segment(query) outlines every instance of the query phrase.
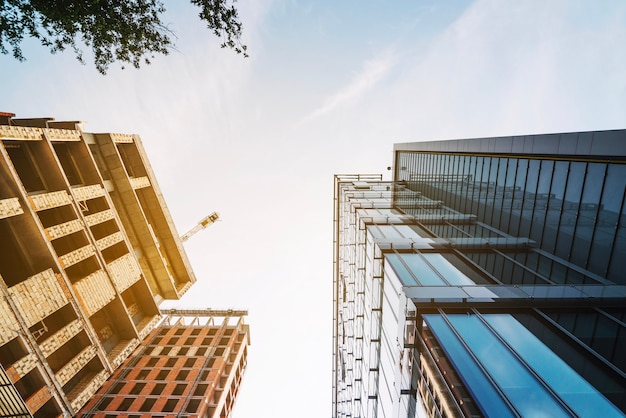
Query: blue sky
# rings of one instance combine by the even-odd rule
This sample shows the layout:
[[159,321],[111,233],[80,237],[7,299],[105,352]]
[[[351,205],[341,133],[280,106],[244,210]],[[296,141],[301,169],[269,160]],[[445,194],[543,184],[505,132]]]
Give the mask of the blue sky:
[[249,308],[252,339],[248,368],[234,417],[326,417],[330,415],[331,385],[332,257],[332,174],[354,172],[387,173],[394,142],[569,131],[626,128],[626,3],[620,0],[474,1],[354,1],[238,0],[250,56],[248,60],[222,49],[198,19],[194,8],[184,2],[166,1],[166,20],[177,35],[177,50],[141,70],[112,68],[105,78],[90,65],[81,66],[70,53],[51,55],[32,42],[24,48],[28,61],[22,64],[0,55],[0,72],[3,82],[0,110],[14,112],[20,117],[53,116],[59,119],[84,120],[86,130],[140,134],[179,231],[183,233],[211,211],[220,211],[223,220],[185,244],[199,282],[178,306]]

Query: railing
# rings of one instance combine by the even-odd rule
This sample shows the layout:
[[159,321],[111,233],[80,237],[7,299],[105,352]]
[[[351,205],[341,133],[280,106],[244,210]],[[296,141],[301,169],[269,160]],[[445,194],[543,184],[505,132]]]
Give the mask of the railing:
[[50,227],[45,230],[49,240],[57,239],[71,234],[79,231],[83,229],[84,225],[82,221],[78,219],[75,219],[61,224],[55,225]]
[[90,244],[85,246],[66,254],[59,257],[59,260],[63,267],[66,268],[86,259],[95,254],[95,248]]
[[80,141],[81,137],[80,132],[76,130],[65,129],[49,128],[44,128],[42,129],[45,134],[47,138],[53,141],[55,140],[60,141]]
[[104,237],[104,238],[97,240],[96,244],[97,248],[101,251],[119,242],[123,241],[123,234],[119,231]]
[[77,201],[83,201],[103,196],[105,194],[105,190],[101,185],[97,184],[98,185],[93,185],[74,187],[73,186],[72,191]]
[[133,136],[134,135],[130,134],[111,133],[110,135],[114,143],[133,143],[134,141]]
[[74,289],[77,293],[88,315],[91,315],[100,309],[115,298],[115,291],[106,274],[103,270],[99,270],[79,281],[73,285]]
[[96,356],[96,350],[95,346],[88,346],[72,359],[55,374],[57,380],[61,385],[65,385],[68,382],[88,363]]
[[29,327],[61,308],[68,302],[55,275],[51,269],[47,269],[8,289],[9,294],[14,302],[19,313]]
[[131,185],[133,189],[136,189],[148,187],[151,185],[149,180],[147,176],[144,176],[140,177],[131,177],[130,180]]
[[133,284],[138,281],[141,276],[141,269],[132,255],[129,253],[107,264],[111,273],[114,285],[120,293],[125,290]]
[[49,209],[66,205],[71,204],[72,202],[71,198],[65,190],[61,190],[63,191],[58,191],[33,195],[29,195],[29,200],[33,208],[38,211]]
[[0,126],[0,138],[3,139],[31,140],[42,140],[42,129],[38,128],[27,127],[13,126],[4,126]]
[[88,226],[92,226],[97,224],[102,223],[111,219],[114,219],[114,212],[110,209],[102,211],[86,216],[85,220]]
[[17,215],[24,213],[19,202],[19,198],[10,198],[6,199],[0,199],[0,219],[2,219]]
[[77,413],[82,406],[93,397],[96,392],[104,383],[108,377],[108,373],[104,370],[103,370],[96,374],[91,374],[80,381],[75,388],[70,391],[67,396],[69,399],[74,413]]
[[76,319],[65,326],[56,332],[51,336],[39,344],[41,350],[44,356],[47,357],[80,332],[83,328],[80,322]]

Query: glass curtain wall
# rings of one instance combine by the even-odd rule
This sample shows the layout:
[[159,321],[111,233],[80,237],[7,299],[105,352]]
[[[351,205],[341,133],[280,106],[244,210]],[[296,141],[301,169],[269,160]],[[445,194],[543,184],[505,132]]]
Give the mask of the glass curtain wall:
[[[626,165],[622,162],[594,160],[590,161],[541,158],[525,158],[521,156],[503,156],[408,152],[398,152],[396,163],[396,178],[406,184],[407,190],[420,193],[460,213],[476,215],[477,221],[516,237],[527,237],[537,242],[539,251],[526,254],[493,256],[479,262],[499,268],[504,263],[497,258],[511,258],[519,263],[532,266],[553,282],[570,283],[595,283],[598,276],[619,284],[626,284],[626,277],[621,272],[626,249]],[[408,213],[415,213],[419,205],[409,199],[396,198],[396,205]],[[493,233],[487,228],[471,226],[479,236],[488,236]],[[528,276],[524,281],[541,282],[541,278]],[[554,263],[553,258],[563,259],[567,263]],[[568,268],[569,263],[579,268]]]

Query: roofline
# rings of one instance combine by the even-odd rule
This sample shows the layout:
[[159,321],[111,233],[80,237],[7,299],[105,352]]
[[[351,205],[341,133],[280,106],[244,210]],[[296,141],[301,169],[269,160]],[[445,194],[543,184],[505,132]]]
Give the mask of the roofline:
[[533,155],[584,156],[609,157],[613,159],[626,159],[626,129],[560,133],[477,138],[399,143],[394,144],[394,152],[404,151],[458,153]]

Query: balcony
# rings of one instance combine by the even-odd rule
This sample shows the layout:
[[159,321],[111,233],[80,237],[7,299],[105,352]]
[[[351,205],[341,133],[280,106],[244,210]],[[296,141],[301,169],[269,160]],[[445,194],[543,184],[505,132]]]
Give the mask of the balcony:
[[130,181],[132,188],[136,190],[141,188],[150,187],[151,185],[149,180],[147,176],[144,176],[140,177],[130,177]]
[[26,323],[28,327],[33,325],[62,307],[68,303],[66,296],[59,282],[60,278],[58,278],[51,269],[47,269],[8,289],[9,295],[15,303],[18,311]]
[[0,298],[0,346],[8,342],[17,336],[17,329],[19,329],[19,325],[12,311],[5,298]]
[[88,226],[93,226],[107,221],[114,218],[114,213],[111,209],[107,209],[87,216],[86,215],[85,220]]
[[77,355],[73,358],[55,374],[55,377],[60,384],[64,385],[70,381],[76,374],[96,356],[96,348],[93,346],[89,346],[84,349]]
[[41,350],[44,356],[47,357],[62,346],[64,344],[78,334],[83,328],[81,324],[78,320],[74,320],[45,340],[39,344]]
[[47,138],[52,141],[80,141],[81,139],[80,132],[76,130],[64,129],[46,128],[42,129]]
[[59,260],[63,268],[66,268],[86,259],[94,255],[95,253],[95,249],[90,243],[88,245],[66,254],[59,257]]
[[103,270],[99,270],[72,285],[80,301],[88,316],[90,316],[106,305],[115,298],[115,291],[108,278],[107,274]]
[[158,314],[153,316],[147,316],[142,319],[136,326],[136,327],[139,332],[139,338],[142,340],[152,331],[157,324],[161,318]]
[[29,353],[11,365],[7,370],[7,374],[10,375],[12,381],[14,382],[20,379],[28,374],[32,370],[37,366],[38,360],[34,353]]
[[19,198],[10,198],[6,199],[0,199],[0,219],[2,219],[17,215],[24,213],[19,202]]
[[39,128],[24,127],[16,126],[6,126],[2,125],[4,126],[0,126],[0,138],[4,140],[8,139],[19,140],[24,140],[37,141],[42,140],[42,130]]
[[35,211],[40,211],[53,208],[71,204],[72,202],[71,198],[65,190],[53,192],[29,195],[29,200],[31,205]]
[[68,399],[70,400],[71,406],[75,413],[89,400],[90,400],[99,388],[103,385],[109,375],[104,369],[97,373],[92,372],[85,375],[67,394]]
[[96,244],[97,248],[101,251],[112,246],[113,245],[119,242],[123,241],[124,238],[122,233],[118,231],[114,233],[104,237],[104,238],[97,240]]
[[112,276],[113,282],[120,293],[122,292],[141,278],[141,269],[133,256],[129,253],[128,253],[108,264],[109,270]]
[[132,143],[134,142],[133,135],[131,134],[127,134],[111,133],[110,136],[114,143]]
[[79,231],[83,229],[84,225],[82,221],[78,219],[76,219],[66,222],[46,228],[45,232],[49,240],[57,239],[71,234]]
[[111,351],[107,353],[107,357],[111,365],[116,368],[122,364],[122,363],[132,352],[139,344],[139,339],[134,338],[130,340],[123,340],[118,343]]
[[105,193],[105,189],[101,185],[97,184],[98,185],[93,185],[74,187],[72,188],[72,192],[75,197],[76,201],[83,201],[103,196]]

